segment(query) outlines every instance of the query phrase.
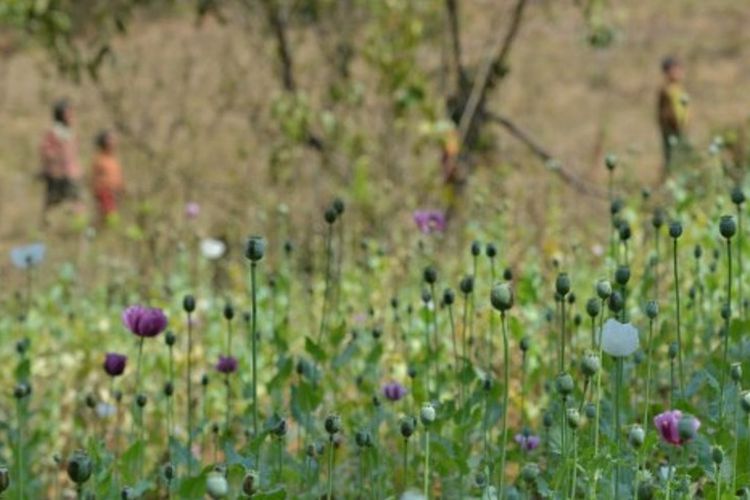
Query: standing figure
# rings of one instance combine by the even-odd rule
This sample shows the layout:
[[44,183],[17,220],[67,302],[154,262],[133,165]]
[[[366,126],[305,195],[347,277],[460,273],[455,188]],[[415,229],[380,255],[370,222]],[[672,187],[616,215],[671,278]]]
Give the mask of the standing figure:
[[116,139],[112,132],[105,130],[96,135],[95,144],[97,150],[92,167],[92,184],[93,194],[96,201],[99,220],[105,222],[117,213],[120,199],[124,189],[122,170],[116,155]]
[[664,77],[664,82],[658,93],[658,121],[660,128],[664,159],[662,175],[666,177],[674,157],[675,150],[686,143],[686,128],[689,116],[688,109],[688,96],[683,85],[685,71],[681,61],[674,57],[669,56],[664,59],[661,66]]
[[80,201],[79,182],[81,175],[77,142],[73,128],[74,116],[71,104],[66,99],[61,99],[54,104],[52,109],[53,123],[50,129],[45,132],[40,145],[41,175],[45,183],[46,189],[43,210],[43,222],[46,223],[47,215],[50,208],[68,201],[73,203],[79,212],[81,207]]

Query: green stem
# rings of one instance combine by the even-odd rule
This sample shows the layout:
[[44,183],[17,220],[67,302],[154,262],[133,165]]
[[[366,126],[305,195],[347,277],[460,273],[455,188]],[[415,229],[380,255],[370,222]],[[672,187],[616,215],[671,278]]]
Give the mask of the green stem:
[[188,337],[187,362],[187,428],[186,428],[188,440],[187,461],[188,459],[188,476],[192,476],[193,466],[193,457],[192,453],[193,437],[193,426],[192,371],[192,322],[189,312],[188,315],[187,329]]
[[[252,306],[251,317],[251,333],[252,365],[252,378],[253,434],[254,438],[258,436],[258,413],[257,390],[257,308],[256,275],[256,262],[251,262],[251,294]],[[256,452],[256,468],[257,464],[258,452]],[[330,239],[330,230],[329,232],[329,241]]]
[[24,421],[22,407],[22,398],[16,398],[17,428],[17,459],[16,463],[18,476],[18,499],[23,500],[24,496],[23,490],[25,482],[25,476],[23,462],[23,425]]
[[510,370],[509,348],[507,326],[507,320],[505,311],[501,311],[501,319],[503,342],[504,371],[503,378],[504,385],[503,390],[503,410],[501,436],[501,447],[500,480],[500,486],[498,491],[500,498],[504,498],[505,460],[506,462],[508,416],[509,396]]
[[727,239],[727,271],[728,275],[727,284],[727,312],[725,321],[723,349],[723,360],[721,370],[720,400],[719,415],[720,422],[724,413],[724,392],[726,380],[726,374],[728,370],[727,364],[732,308],[732,264],[731,239]]
[[561,310],[561,316],[560,314],[561,322],[561,355],[559,371],[561,372],[565,371],[565,360],[566,346],[565,323],[565,297],[560,298]]
[[408,481],[408,439],[405,438],[404,441],[403,467],[404,485],[404,493],[407,489]]
[[328,472],[327,493],[326,500],[332,500],[333,498],[332,494],[333,490],[333,477],[334,455],[334,440],[333,435],[330,435],[329,442]]
[[745,309],[743,293],[743,289],[742,276],[743,272],[742,257],[743,246],[742,215],[742,210],[740,205],[737,205],[737,278],[738,298],[738,302],[742,316],[745,317]]
[[650,387],[652,368],[652,359],[653,355],[652,348],[653,326],[654,321],[652,318],[649,322],[649,330],[647,342],[647,371],[645,395],[645,403],[643,421],[643,426],[646,433],[649,426],[648,421],[648,415],[650,403]]
[[424,479],[424,493],[423,495],[426,500],[429,500],[429,473],[430,463],[429,459],[430,447],[430,443],[429,430],[425,430],[425,456]]
[[[594,497],[596,496],[598,479],[599,477],[599,439],[601,390],[602,368],[597,371],[596,388],[596,393],[594,435],[594,455],[596,464],[594,474],[594,479],[592,488]],[[602,311],[600,317],[600,336],[601,334],[604,314],[605,300],[602,300]],[[603,352],[601,338],[599,338],[598,355],[601,361]]]
[[[735,441],[733,447],[733,453],[734,455],[732,463],[732,487],[730,491],[736,491],[736,471],[738,460],[740,425],[740,410],[739,405],[735,402],[734,406],[735,428]],[[739,397],[741,390],[740,382],[736,382],[736,389],[737,397]]]
[[458,380],[460,393],[460,400],[462,403],[464,396],[464,390],[463,383],[460,378],[459,359],[457,344],[456,332],[455,328],[453,311],[451,305],[447,305],[448,312],[452,339],[455,367],[454,365],[455,375]]
[[573,473],[572,478],[570,498],[575,499],[576,497],[577,468],[577,456],[578,458],[577,449],[577,431],[573,429]]
[[681,397],[685,398],[685,396],[683,362],[683,346],[681,333],[680,310],[680,297],[679,284],[678,261],[678,247],[677,240],[675,237],[673,245],[673,260],[674,282],[676,313],[677,336],[678,350],[679,384]]
[[615,424],[614,428],[617,452],[617,457],[615,467],[615,482],[614,487],[615,495],[615,499],[620,499],[620,462],[622,457],[621,442],[621,418],[620,414],[621,394],[623,371],[623,358],[619,356],[616,360],[616,377],[615,384],[616,384],[614,397],[615,403],[614,415],[615,419]]
[[330,292],[332,248],[333,228],[333,224],[328,224],[328,230],[326,238],[326,252],[325,275],[325,280],[323,304],[321,314],[321,319],[318,337],[318,343],[321,343],[324,331],[326,327],[328,310],[328,305]]

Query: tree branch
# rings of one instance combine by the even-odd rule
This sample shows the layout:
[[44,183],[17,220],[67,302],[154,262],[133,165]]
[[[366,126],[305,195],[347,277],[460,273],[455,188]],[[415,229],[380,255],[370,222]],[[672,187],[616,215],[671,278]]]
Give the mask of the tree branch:
[[462,53],[460,35],[458,7],[457,0],[446,0],[446,7],[451,38],[454,68],[456,72],[456,82],[459,93],[467,81],[467,79],[462,62]]
[[507,117],[503,115],[487,112],[485,115],[487,119],[498,124],[503,127],[514,137],[526,145],[531,152],[543,161],[548,169],[556,174],[567,184],[580,193],[604,199],[606,198],[605,193],[596,187],[585,181],[563,166],[559,160],[535,138],[517,125]]
[[277,51],[281,65],[282,82],[285,90],[291,92],[296,91],[296,85],[294,77],[292,56],[289,45],[286,32],[286,24],[281,14],[279,7],[275,0],[264,0],[262,3],[266,10],[268,21],[277,44]]

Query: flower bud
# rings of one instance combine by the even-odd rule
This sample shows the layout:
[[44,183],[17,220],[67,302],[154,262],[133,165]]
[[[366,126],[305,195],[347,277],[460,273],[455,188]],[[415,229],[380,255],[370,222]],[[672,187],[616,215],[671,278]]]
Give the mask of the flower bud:
[[730,374],[733,381],[737,383],[741,381],[742,377],[742,366],[740,362],[735,362],[730,365]]
[[205,387],[207,386],[209,382],[209,378],[207,374],[204,373],[201,378],[201,382],[200,382],[203,387]]
[[184,296],[183,301],[183,307],[184,311],[188,313],[192,313],[195,310],[196,306],[196,302],[194,296],[188,294]]
[[663,208],[658,207],[654,211],[652,218],[652,226],[657,230],[661,228],[664,224],[666,220],[666,214]]
[[166,345],[170,347],[174,345],[176,342],[176,336],[171,330],[166,332],[165,337],[165,341]]
[[581,370],[586,377],[591,377],[597,373],[601,367],[600,359],[597,354],[591,352],[587,352],[584,356],[581,362]]
[[476,240],[472,242],[470,250],[471,251],[471,255],[475,257],[479,256],[481,253],[481,244],[480,242]]
[[658,303],[653,300],[646,303],[645,310],[646,315],[649,319],[654,320],[658,316],[659,310]]
[[452,289],[448,288],[446,288],[443,293],[443,303],[447,306],[451,306],[455,301],[455,294]]
[[462,293],[465,295],[471,294],[473,292],[474,284],[474,278],[470,275],[466,275],[461,281],[459,287]]
[[344,201],[340,198],[336,197],[333,201],[331,206],[334,209],[338,216],[342,215],[344,213],[345,209],[345,205]]
[[595,404],[590,402],[585,405],[584,409],[584,413],[586,417],[586,418],[590,420],[595,418],[596,416],[596,406]]
[[488,243],[486,246],[486,256],[491,259],[495,258],[497,254],[497,249],[494,243]]
[[174,477],[174,466],[169,462],[163,465],[162,472],[164,477],[167,481],[171,481]]
[[172,382],[167,381],[164,385],[163,389],[163,393],[166,397],[170,397],[173,395],[174,391],[174,387],[172,383]]
[[605,167],[606,167],[608,171],[613,171],[616,167],[618,163],[618,159],[616,155],[612,154],[608,154],[605,158]]
[[[242,487],[243,493],[251,498],[257,491],[257,487],[259,482],[259,477],[258,473],[254,470],[248,470],[243,480]],[[315,445],[309,445],[307,449],[311,448],[314,454],[315,449]]]
[[696,260],[701,258],[703,254],[703,250],[701,246],[698,244],[696,244],[694,248],[694,252],[693,253],[694,257]]
[[92,462],[87,453],[82,450],[75,450],[68,461],[67,468],[67,473],[70,479],[75,483],[80,485],[86,482],[90,477],[92,472],[93,466]]
[[371,436],[369,432],[365,430],[360,430],[355,435],[355,442],[360,448],[367,447],[371,446],[372,444]]
[[420,419],[423,425],[427,426],[433,423],[436,417],[436,412],[434,406],[429,402],[423,404],[420,413]]
[[512,268],[508,267],[504,269],[503,274],[503,279],[506,281],[512,281],[513,279],[513,273]]
[[414,379],[417,375],[417,371],[415,367],[414,366],[410,366],[407,371],[407,375],[412,379]]
[[599,280],[596,285],[596,292],[599,298],[603,300],[607,299],[611,296],[612,292],[612,288],[611,283],[607,280]]
[[740,185],[735,185],[731,191],[730,195],[732,203],[738,206],[742,205],[746,199],[743,191]]
[[432,301],[432,296],[429,290],[425,288],[425,289],[422,290],[421,297],[423,304],[427,305],[428,304]]
[[432,266],[427,266],[423,272],[423,278],[426,283],[431,285],[436,283],[437,279],[437,270]]
[[627,285],[629,281],[631,273],[629,267],[625,265],[621,265],[616,269],[615,276],[615,281],[618,285],[623,286]]
[[286,435],[287,431],[287,423],[285,418],[279,418],[274,427],[272,432],[277,438],[282,438]]
[[95,397],[93,394],[89,393],[90,394],[87,394],[85,398],[85,402],[86,406],[90,409],[94,409],[96,406],[97,402]]
[[643,444],[645,439],[645,431],[641,426],[636,424],[631,427],[628,434],[628,441],[631,446],[636,449],[640,448]]
[[138,394],[136,400],[137,405],[141,408],[145,407],[147,403],[147,396],[143,394]]
[[564,372],[559,375],[556,380],[556,388],[558,393],[563,396],[567,396],[573,392],[575,388],[575,384],[572,376],[568,373]]
[[555,285],[556,293],[563,297],[569,293],[571,288],[571,284],[569,276],[565,273],[561,273],[557,276]]
[[6,490],[7,490],[10,485],[10,475],[7,467],[0,467],[0,494]]
[[261,260],[264,256],[265,250],[265,241],[262,237],[258,236],[251,236],[248,240],[246,244],[246,249],[245,254],[246,258],[252,262],[257,262]]
[[529,462],[524,465],[521,471],[521,476],[525,482],[530,483],[536,480],[540,473],[540,469],[538,464]]
[[531,340],[529,336],[525,335],[521,340],[520,343],[520,348],[522,352],[527,352],[529,349],[531,344]]
[[601,308],[601,304],[599,299],[592,297],[587,301],[586,306],[586,312],[591,318],[595,318],[599,315]]
[[683,231],[683,227],[680,221],[674,220],[669,225],[669,233],[670,237],[674,239],[678,239],[682,235]]
[[324,427],[327,433],[332,436],[334,434],[340,432],[341,428],[341,420],[339,416],[335,414],[327,416],[324,422]]
[[229,489],[228,481],[222,472],[215,470],[208,474],[206,481],[206,491],[212,499],[223,498],[227,496]]
[[723,215],[720,219],[719,225],[720,233],[724,238],[728,240],[732,238],[736,233],[737,227],[736,222],[734,216],[730,215]]
[[576,297],[574,292],[570,292],[567,296],[567,300],[568,304],[572,305],[575,304],[576,301]]
[[568,426],[573,430],[577,429],[580,425],[580,416],[579,411],[575,408],[567,408],[566,412],[567,422]]
[[223,311],[223,315],[226,320],[229,321],[233,320],[235,315],[235,311],[233,305],[229,302],[227,302],[224,307]]
[[632,231],[630,226],[628,222],[623,220],[621,224],[619,225],[618,229],[619,237],[622,242],[626,242],[630,239],[632,235]]
[[723,450],[718,446],[713,446],[711,449],[711,454],[712,460],[717,466],[721,464],[723,462],[724,456]]
[[618,313],[623,310],[624,304],[624,300],[622,294],[618,291],[613,291],[609,298],[608,302],[608,306],[610,310],[614,313]]
[[335,209],[332,206],[327,208],[324,212],[324,219],[327,224],[332,225],[336,220],[338,214],[337,213]]
[[414,417],[408,416],[402,418],[400,424],[400,430],[401,434],[405,439],[409,439],[415,430],[416,424]]
[[[613,217],[617,215],[621,212],[624,207],[624,201],[620,198],[616,198],[611,202],[610,207],[610,213]],[[616,222],[616,223],[619,229],[619,222]]]
[[514,299],[512,289],[508,283],[501,283],[493,286],[490,297],[492,306],[497,310],[503,312],[507,311],[512,307]]

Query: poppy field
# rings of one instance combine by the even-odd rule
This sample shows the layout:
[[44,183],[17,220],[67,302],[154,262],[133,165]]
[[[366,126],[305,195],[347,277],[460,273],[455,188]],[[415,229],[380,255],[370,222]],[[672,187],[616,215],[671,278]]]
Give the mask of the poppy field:
[[748,309],[743,221],[747,205],[741,185],[731,188],[708,207],[696,202],[677,210],[638,196],[632,207],[617,192],[618,162],[610,155],[605,165],[613,181],[609,239],[590,243],[591,256],[557,259],[542,267],[535,258],[506,261],[502,243],[479,239],[450,255],[440,251],[455,224],[437,209],[414,212],[406,248],[416,256],[405,266],[398,252],[354,234],[353,209],[338,197],[320,213],[321,238],[314,250],[320,265],[312,271],[301,268],[293,237],[273,241],[258,235],[232,242],[190,239],[169,268],[153,270],[145,292],[103,285],[77,295],[74,272],[66,269],[43,288],[36,283],[49,269],[43,244],[15,247],[9,257],[24,285],[7,305],[1,328],[8,341],[3,354],[14,381],[5,401],[2,482],[4,498],[34,498],[76,495],[83,498],[527,498],[728,498],[750,495],[750,393],[746,389]]

